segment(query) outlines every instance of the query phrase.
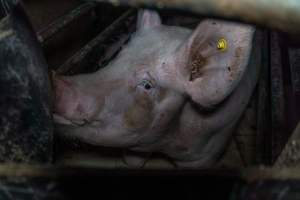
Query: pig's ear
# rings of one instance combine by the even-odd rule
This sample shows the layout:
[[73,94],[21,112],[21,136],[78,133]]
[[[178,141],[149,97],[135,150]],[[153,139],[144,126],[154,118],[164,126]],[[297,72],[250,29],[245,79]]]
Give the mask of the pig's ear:
[[211,107],[217,105],[230,95],[239,83],[245,71],[251,53],[254,30],[251,26],[216,20],[203,20],[192,34],[182,46],[180,46],[176,53],[176,58],[177,73],[180,77],[179,79],[181,87],[187,95],[189,95],[193,101],[204,107]]
[[146,29],[150,29],[154,27],[162,25],[161,24],[161,19],[158,13],[155,11],[143,9],[141,10],[139,10],[138,14],[137,29],[139,30]]

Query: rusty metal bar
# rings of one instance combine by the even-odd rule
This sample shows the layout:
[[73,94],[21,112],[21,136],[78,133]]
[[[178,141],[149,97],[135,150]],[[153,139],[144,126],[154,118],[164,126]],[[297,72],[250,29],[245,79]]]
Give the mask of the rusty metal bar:
[[138,7],[146,7],[164,9],[174,9],[182,11],[187,11],[196,14],[207,16],[225,18],[225,19],[234,20],[261,25],[271,28],[275,28],[284,32],[295,33],[300,33],[300,0],[86,0],[88,1],[109,2],[115,5],[128,5]]
[[81,5],[71,11],[65,15],[59,18],[53,22],[45,28],[38,32],[38,37],[40,42],[44,42],[51,38],[54,35],[60,31],[71,23],[76,19],[88,12],[94,8],[95,8],[95,3],[89,2]]
[[57,69],[57,73],[61,74],[65,74],[70,72],[70,70],[74,71],[78,71],[79,69],[84,67],[83,61],[88,55],[92,53],[94,49],[102,43],[109,37],[111,36],[111,34],[117,30],[122,27],[128,18],[134,14],[135,10],[136,9],[130,9],[130,10],[126,12],[120,17],[112,24],[108,27],[95,38],[87,44],[81,49],[76,53],[61,66]]

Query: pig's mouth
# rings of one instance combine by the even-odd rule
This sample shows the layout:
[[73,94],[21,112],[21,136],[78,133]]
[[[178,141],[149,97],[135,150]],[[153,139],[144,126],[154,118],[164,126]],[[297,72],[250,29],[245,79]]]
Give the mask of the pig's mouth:
[[68,119],[62,116],[55,113],[53,115],[54,123],[59,124],[74,126],[84,126],[90,123],[88,120],[84,119],[79,119],[81,120],[77,119],[76,120],[72,119]]

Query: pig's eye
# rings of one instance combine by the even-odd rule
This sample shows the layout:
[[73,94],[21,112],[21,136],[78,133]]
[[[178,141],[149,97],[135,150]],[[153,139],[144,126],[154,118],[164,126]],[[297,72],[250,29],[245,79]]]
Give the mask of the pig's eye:
[[153,84],[148,80],[143,80],[139,85],[143,87],[145,90],[149,90],[153,88]]

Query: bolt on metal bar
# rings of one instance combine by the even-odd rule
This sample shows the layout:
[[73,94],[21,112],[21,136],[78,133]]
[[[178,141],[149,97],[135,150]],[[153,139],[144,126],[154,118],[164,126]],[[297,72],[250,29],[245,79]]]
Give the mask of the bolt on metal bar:
[[65,15],[59,18],[53,22],[45,28],[38,32],[38,37],[40,42],[44,42],[51,38],[54,35],[60,31],[75,20],[86,13],[87,13],[95,7],[95,3],[89,2],[90,3],[85,3],[77,7]]
[[300,0],[85,0],[87,1],[108,2],[117,5],[127,5],[137,7],[143,7],[163,9],[173,9],[181,11],[186,11],[194,14],[198,14],[206,16],[214,17],[254,24],[265,26],[265,27],[277,29],[281,31],[291,33],[293,34],[300,33]]

